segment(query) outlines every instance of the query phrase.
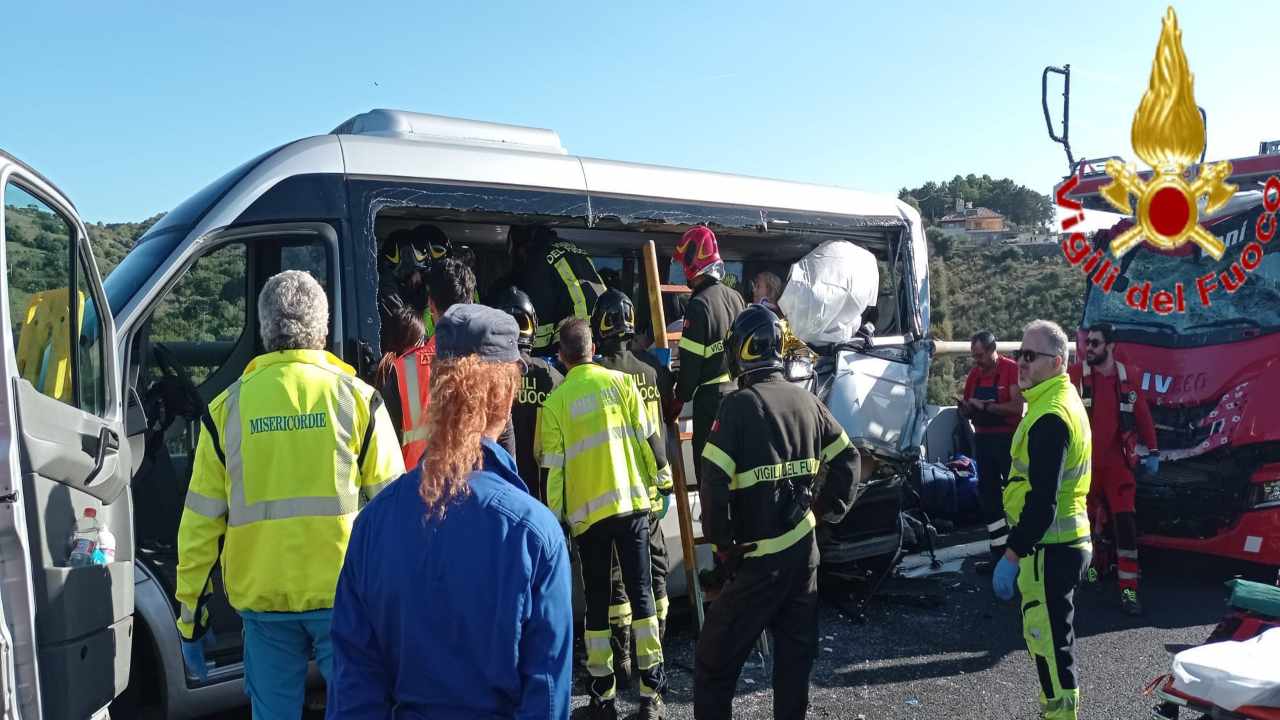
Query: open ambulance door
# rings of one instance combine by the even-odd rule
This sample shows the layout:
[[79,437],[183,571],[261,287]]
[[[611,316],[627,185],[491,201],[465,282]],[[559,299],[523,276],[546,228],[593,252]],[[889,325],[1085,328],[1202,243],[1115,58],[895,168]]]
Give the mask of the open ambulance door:
[[[83,718],[99,715],[127,683],[131,650],[134,574],[129,449],[123,438],[121,391],[115,360],[114,328],[86,231],[73,206],[51,183],[12,157],[0,151],[0,190],[4,195],[0,221],[0,307],[5,325],[0,388],[0,438],[7,450],[0,472],[0,573],[5,621],[0,678],[6,692],[5,718]],[[88,507],[96,510],[99,524],[108,527],[118,540],[115,559],[106,565],[68,567],[68,544],[76,523]]]

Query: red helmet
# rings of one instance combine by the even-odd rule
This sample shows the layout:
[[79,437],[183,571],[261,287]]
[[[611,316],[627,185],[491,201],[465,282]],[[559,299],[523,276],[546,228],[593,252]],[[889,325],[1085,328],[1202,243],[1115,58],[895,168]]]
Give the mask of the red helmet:
[[675,257],[682,265],[687,282],[703,273],[711,266],[721,261],[716,237],[710,229],[704,226],[697,226],[685,232],[675,249]]

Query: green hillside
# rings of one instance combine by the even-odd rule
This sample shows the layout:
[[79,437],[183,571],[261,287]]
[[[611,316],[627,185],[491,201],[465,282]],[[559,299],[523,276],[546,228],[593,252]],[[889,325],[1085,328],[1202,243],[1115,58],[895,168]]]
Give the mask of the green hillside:
[[[990,330],[1001,341],[1020,341],[1022,326],[1035,319],[1050,319],[1060,324],[1069,336],[1073,334],[1082,316],[1085,279],[1079,270],[1069,265],[1056,246],[1021,248],[978,245],[946,236],[934,227],[928,231],[930,249],[932,337],[945,340],[966,340],[980,330]],[[929,402],[944,405],[953,404],[951,398],[962,390],[964,378],[972,363],[966,356],[935,359],[929,384]]]

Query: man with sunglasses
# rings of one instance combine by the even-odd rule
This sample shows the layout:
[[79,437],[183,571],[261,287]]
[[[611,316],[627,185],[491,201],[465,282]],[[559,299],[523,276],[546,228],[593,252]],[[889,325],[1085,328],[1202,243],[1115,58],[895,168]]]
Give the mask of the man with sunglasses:
[[1071,375],[1091,419],[1093,448],[1092,459],[1094,481],[1088,498],[1089,512],[1095,531],[1101,536],[1114,538],[1115,554],[1109,552],[1110,543],[1100,543],[1088,573],[1088,581],[1093,584],[1115,567],[1123,612],[1133,616],[1141,615],[1142,609],[1137,594],[1139,574],[1135,504],[1136,484],[1134,471],[1140,462],[1145,472],[1153,474],[1159,470],[1159,459],[1154,425],[1146,400],[1129,379],[1133,375],[1126,366],[1115,359],[1114,329],[1109,323],[1098,323],[1087,330],[1085,363],[1071,367]]
[[1091,437],[1088,414],[1067,373],[1068,341],[1060,326],[1040,319],[1025,326],[1021,348],[1015,355],[1018,361],[1018,381],[1028,408],[1014,433],[1010,480],[1004,492],[1004,506],[1010,529],[1005,554],[993,572],[993,588],[998,598],[1012,600],[1015,586],[1020,594],[1023,632],[1041,688],[1041,712],[1047,720],[1075,720],[1078,710],[1079,694],[1074,659],[1074,594],[1085,573],[1092,551],[1086,499],[1090,487]]
[[971,355],[975,363],[966,380],[962,399],[958,406],[959,413],[972,422],[974,430],[974,459],[978,467],[979,497],[983,522],[987,525],[991,561],[978,561],[975,569],[981,574],[989,574],[1004,552],[1008,532],[1001,501],[1001,494],[1008,479],[1013,434],[1023,413],[1024,402],[1018,387],[1016,361],[998,354],[995,335],[988,331],[982,331],[971,337]]

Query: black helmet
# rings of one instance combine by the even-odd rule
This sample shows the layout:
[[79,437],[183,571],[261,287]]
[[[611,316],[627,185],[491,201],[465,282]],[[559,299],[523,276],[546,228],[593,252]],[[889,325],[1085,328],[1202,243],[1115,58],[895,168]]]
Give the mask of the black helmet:
[[633,303],[625,293],[616,289],[609,289],[597,299],[591,320],[591,327],[596,344],[609,339],[626,339],[635,335],[635,320]]
[[519,327],[518,346],[526,352],[532,348],[537,326],[537,316],[533,305],[528,295],[515,286],[510,286],[497,291],[491,298],[488,304],[492,307],[508,314],[515,318]]
[[782,351],[783,332],[780,319],[769,309],[759,304],[752,304],[738,315],[731,326],[726,349],[729,372],[736,378],[746,374],[771,370],[782,370],[784,366]]
[[439,260],[450,255],[452,251],[451,242],[445,233],[434,225],[422,224],[410,229],[395,230],[383,241],[380,259],[380,271],[385,272],[390,271],[399,281],[404,282],[415,272],[425,272],[432,262]]

